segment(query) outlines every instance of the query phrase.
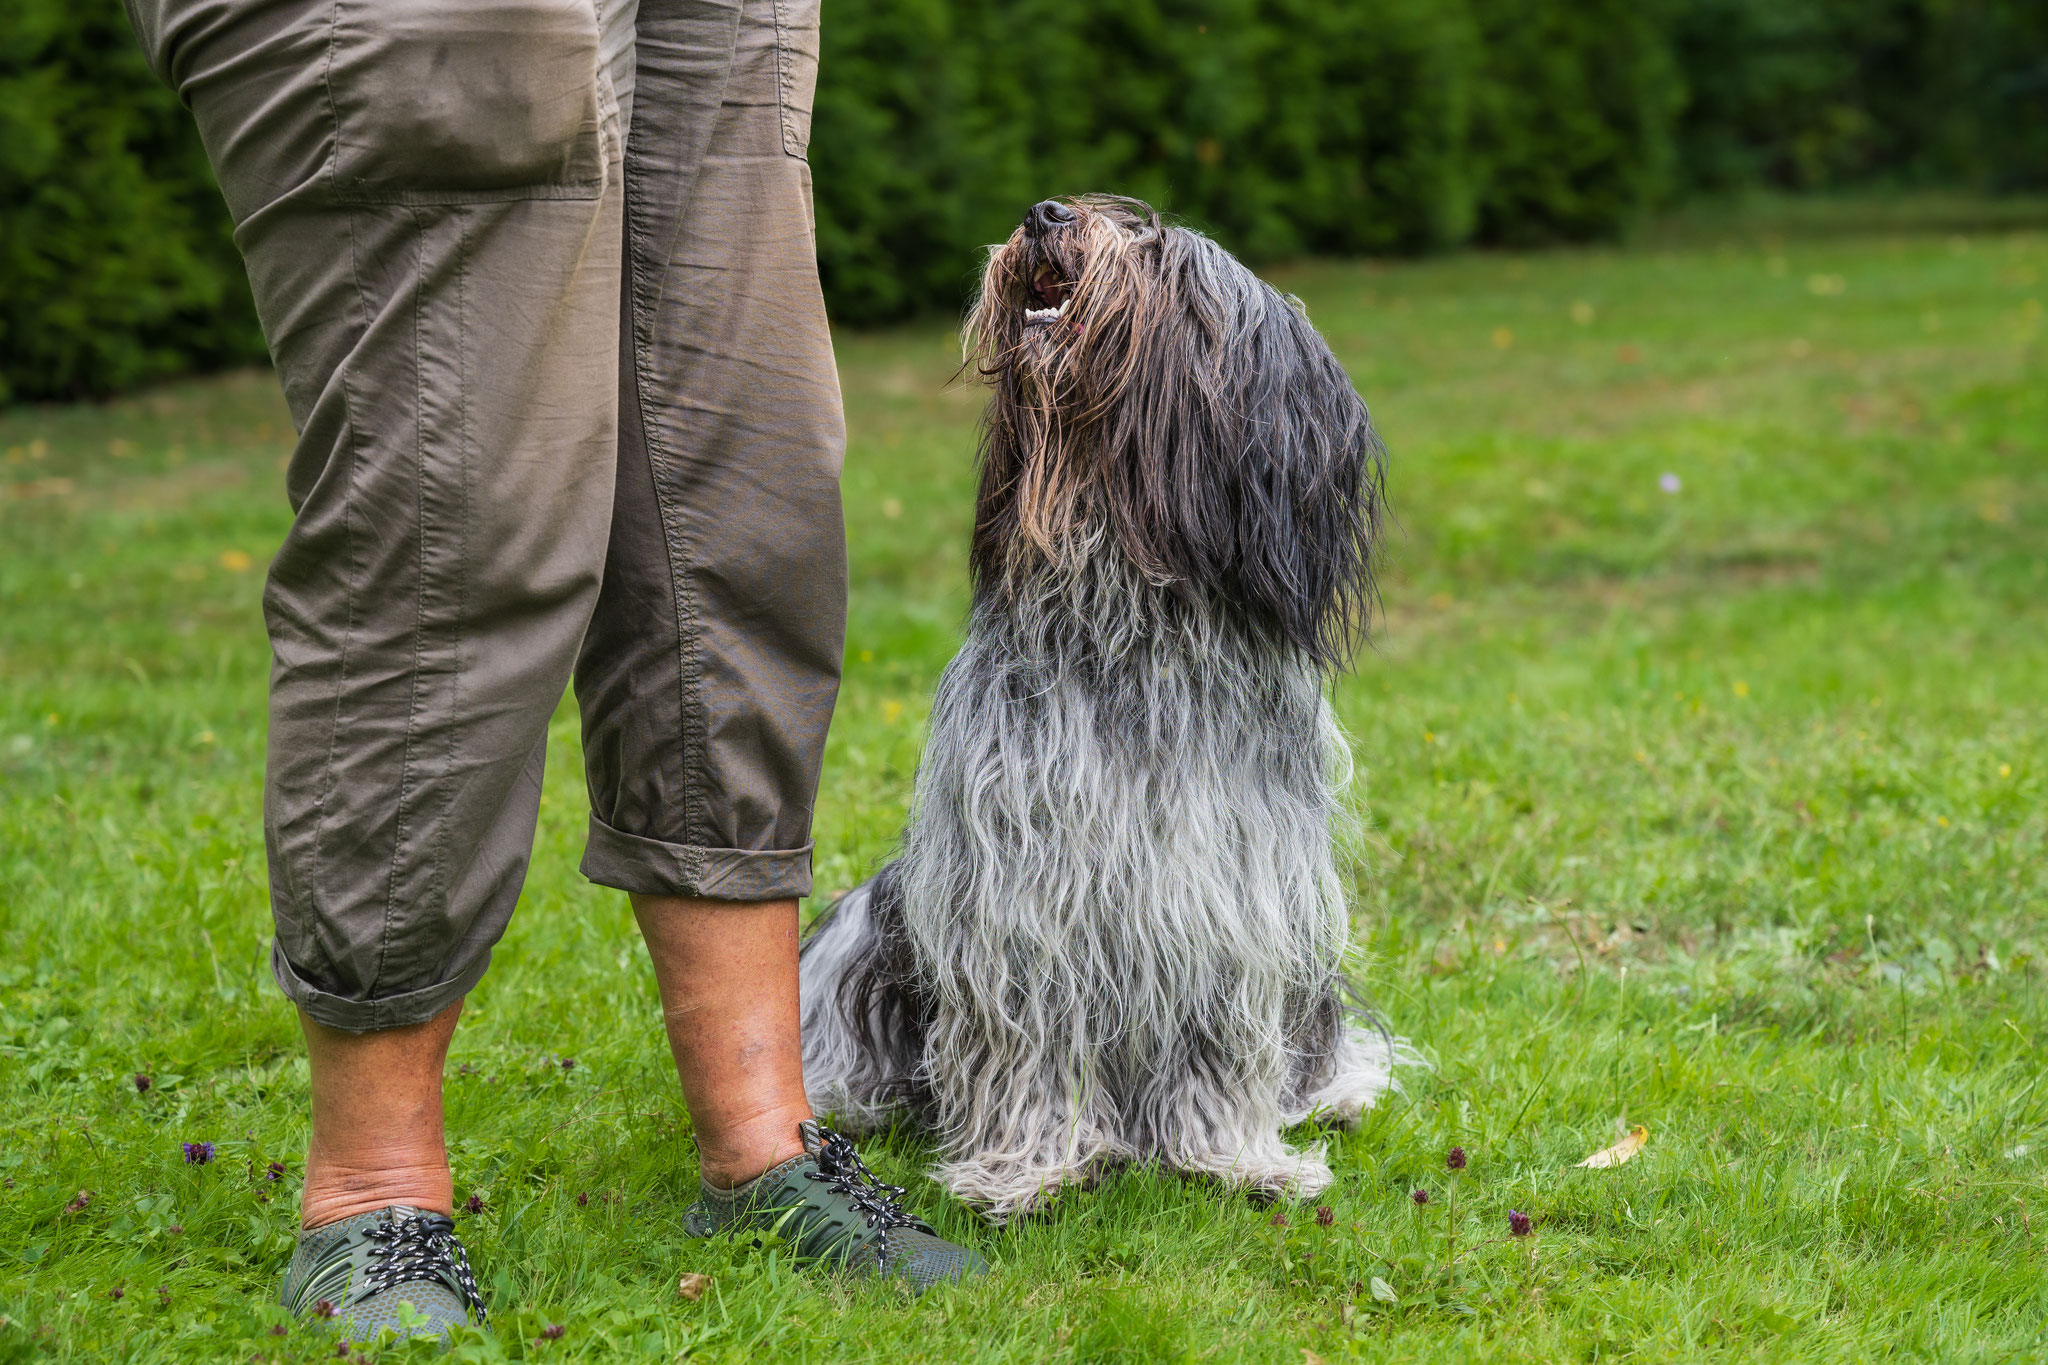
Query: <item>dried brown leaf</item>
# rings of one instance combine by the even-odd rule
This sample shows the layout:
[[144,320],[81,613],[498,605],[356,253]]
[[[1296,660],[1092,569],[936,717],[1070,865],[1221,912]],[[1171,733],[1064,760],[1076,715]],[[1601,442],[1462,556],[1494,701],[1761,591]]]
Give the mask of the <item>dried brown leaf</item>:
[[1637,1155],[1646,1144],[1649,1134],[1645,1126],[1637,1125],[1613,1145],[1591,1155],[1577,1164],[1580,1168],[1602,1169],[1615,1167],[1625,1163]]

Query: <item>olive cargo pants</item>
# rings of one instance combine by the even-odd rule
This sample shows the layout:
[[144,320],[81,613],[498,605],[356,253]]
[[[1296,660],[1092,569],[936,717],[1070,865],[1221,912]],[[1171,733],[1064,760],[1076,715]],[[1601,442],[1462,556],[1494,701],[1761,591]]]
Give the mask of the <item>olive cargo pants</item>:
[[300,440],[286,478],[295,520],[269,575],[264,602],[273,653],[266,816],[279,985],[319,1023],[356,1032],[430,1019],[476,983],[511,915],[530,855],[549,718],[574,672],[593,810],[583,870],[594,882],[635,892],[764,901],[809,893],[811,814],[843,646],[846,582],[838,481],[844,441],[838,387],[816,270],[807,151],[820,0],[363,0],[127,0],[151,63],[192,109],[225,196]]

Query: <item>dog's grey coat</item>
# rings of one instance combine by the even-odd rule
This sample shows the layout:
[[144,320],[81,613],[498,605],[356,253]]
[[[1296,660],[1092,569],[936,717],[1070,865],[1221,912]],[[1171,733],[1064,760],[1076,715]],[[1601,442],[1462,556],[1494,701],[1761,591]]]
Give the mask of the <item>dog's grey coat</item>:
[[[1351,1122],[1389,1086],[1400,1045],[1362,1022],[1347,979],[1348,912],[1332,836],[1345,825],[1350,753],[1324,699],[1325,649],[1366,561],[1306,576],[1281,563],[1276,590],[1323,594],[1293,615],[1254,611],[1227,572],[1193,583],[1134,556],[1116,497],[1082,475],[1048,554],[980,536],[1006,514],[987,482],[1002,451],[986,452],[975,604],[965,644],[940,681],[900,858],[844,899],[807,942],[802,957],[804,1062],[812,1106],[860,1128],[904,1109],[939,1135],[942,1183],[999,1220],[1114,1162],[1151,1160],[1264,1192],[1312,1195],[1333,1178],[1320,1150],[1289,1147],[1280,1130],[1316,1113]],[[1143,220],[1137,230],[1200,260],[1205,301],[1236,312],[1248,335],[1221,334],[1208,363],[1229,366],[1247,348],[1268,373],[1242,381],[1328,399],[1357,430],[1305,432],[1321,416],[1311,406],[1266,423],[1326,449],[1370,441],[1361,406],[1343,381],[1354,415],[1262,330],[1275,325],[1329,353],[1290,307],[1204,238]],[[1318,492],[1319,468],[1288,469],[1280,494],[1343,504],[1325,519],[1371,518],[1370,448]],[[1260,528],[1284,557],[1302,555],[1315,507],[1290,525]],[[1029,402],[1030,372],[1006,401],[1001,373],[987,442],[1001,444],[1005,405]],[[1170,263],[1163,248],[1129,273],[1143,292]],[[1072,357],[1046,354],[1039,338],[1015,337],[1011,351],[1035,347],[1038,377]],[[1188,460],[1246,460],[1228,448],[1183,451]],[[1145,381],[1140,374],[1109,394],[1129,403]],[[1072,422],[1056,424],[1053,441],[1083,441]],[[1241,569],[1251,554],[1237,538],[1226,549]],[[1054,410],[1086,397],[1053,388]],[[1000,328],[985,298],[979,326]],[[1210,385],[1226,404],[1246,396]]]

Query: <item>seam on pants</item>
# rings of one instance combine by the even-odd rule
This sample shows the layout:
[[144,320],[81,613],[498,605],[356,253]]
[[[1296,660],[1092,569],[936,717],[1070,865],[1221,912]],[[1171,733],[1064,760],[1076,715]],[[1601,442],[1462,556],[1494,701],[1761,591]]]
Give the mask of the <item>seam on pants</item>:
[[423,367],[421,363],[427,239],[420,209],[412,208],[415,261],[411,292],[412,330],[412,362],[415,380],[413,436],[414,548],[415,608],[412,646],[412,675],[406,728],[394,820],[393,844],[376,966],[367,988],[374,999],[388,954],[405,851],[413,778],[414,754],[421,704],[427,587],[425,486],[426,478],[425,401]]
[[[683,821],[694,846],[702,846],[696,836],[706,832],[701,779],[706,749],[706,720],[702,705],[701,615],[691,575],[685,524],[652,459],[657,453],[672,464],[675,454],[657,423],[649,422],[645,395],[654,388],[651,355],[655,327],[666,290],[668,258],[661,260],[654,289],[638,266],[646,242],[633,217],[630,133],[628,129],[621,162],[626,194],[625,214],[629,251],[624,267],[633,271],[634,400],[645,445],[671,573],[678,630],[678,718],[683,750]],[[669,244],[672,254],[708,142],[673,199],[674,213]],[[743,16],[736,8],[719,91],[719,108],[731,83]],[[701,852],[687,869],[694,883],[702,874]],[[652,305],[642,306],[646,294],[652,292]]]
[[796,58],[789,35],[794,26],[790,13],[790,0],[773,0],[772,7],[777,84],[777,126],[784,153],[794,158],[807,160],[808,138],[798,139],[791,113],[796,80],[795,65]]
[[[680,545],[681,529],[654,456],[672,461],[674,454],[648,417],[643,392],[650,382],[652,319],[643,331],[643,314],[659,310],[642,310],[642,275],[630,253],[624,268],[632,271],[634,370],[633,398],[659,516],[670,573],[677,632],[677,707],[682,744],[683,826],[692,832],[700,828],[702,797],[698,779],[704,744],[700,726],[692,720],[701,683],[701,662],[697,654],[698,614],[686,556]],[[642,235],[629,226],[630,246],[637,246]],[[693,884],[700,869],[694,866],[688,871]]]
[[456,796],[452,776],[458,770],[462,729],[456,719],[461,716],[466,616],[471,487],[473,474],[469,418],[469,383],[467,317],[468,252],[471,209],[450,208],[443,211],[456,232],[451,261],[457,316],[455,367],[456,410],[454,434],[457,482],[455,490],[453,589],[451,624],[446,644],[448,652],[446,694],[446,760],[443,777],[447,792],[441,817],[435,824],[432,850],[435,894],[443,911],[453,903],[448,867],[448,844]]
[[[342,458],[346,461],[342,513],[344,557],[348,569],[344,579],[345,627],[333,692],[329,739],[320,788],[314,799],[313,874],[316,883],[325,864],[325,822],[328,800],[335,787],[335,765],[341,738],[341,722],[355,628],[359,549],[355,523],[359,425],[355,417],[357,403],[345,360],[339,371],[344,416]],[[333,0],[329,10],[329,40],[322,78],[333,134],[326,171],[331,183],[335,169],[334,147],[339,143],[339,118],[333,95],[332,70],[338,30],[339,0]],[[356,231],[356,210],[348,209],[346,217],[349,238],[350,270],[358,313],[353,339],[358,342],[368,329],[368,299],[360,271],[360,245]],[[318,951],[331,980],[339,978],[338,966],[316,932],[307,935],[309,946]],[[317,926],[325,917],[326,905],[317,886],[310,893],[314,903],[309,912],[301,911],[307,924]],[[294,885],[294,900],[304,900]]]

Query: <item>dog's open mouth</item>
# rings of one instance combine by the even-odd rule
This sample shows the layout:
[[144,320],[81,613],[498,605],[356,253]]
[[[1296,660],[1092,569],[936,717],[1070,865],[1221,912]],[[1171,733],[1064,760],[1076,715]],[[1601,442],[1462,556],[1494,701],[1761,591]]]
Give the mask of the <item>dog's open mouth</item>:
[[1027,326],[1052,323],[1064,315],[1075,283],[1054,263],[1045,260],[1034,268],[1026,295],[1024,317]]

